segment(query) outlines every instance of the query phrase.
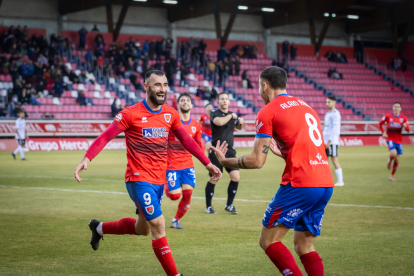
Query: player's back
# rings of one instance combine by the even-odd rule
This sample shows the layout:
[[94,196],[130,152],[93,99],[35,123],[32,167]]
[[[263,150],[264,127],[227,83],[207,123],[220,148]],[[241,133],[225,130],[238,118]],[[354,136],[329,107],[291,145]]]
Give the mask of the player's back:
[[[286,94],[281,94],[264,107],[258,114],[257,129],[258,133],[271,133],[281,151],[286,162],[286,166],[282,178],[282,184],[286,184],[290,182],[293,187],[333,187],[333,179],[325,151],[325,147],[322,135],[320,120],[315,110],[303,101],[295,97],[290,96]],[[273,129],[265,129],[262,132],[261,128],[269,128]]]
[[[167,151],[168,155],[168,170],[180,170],[193,167],[192,154],[187,151],[181,143],[175,136],[171,131],[168,138],[168,147]],[[181,120],[182,126],[193,139],[197,142],[201,144],[201,125],[197,121],[190,119],[187,123]]]

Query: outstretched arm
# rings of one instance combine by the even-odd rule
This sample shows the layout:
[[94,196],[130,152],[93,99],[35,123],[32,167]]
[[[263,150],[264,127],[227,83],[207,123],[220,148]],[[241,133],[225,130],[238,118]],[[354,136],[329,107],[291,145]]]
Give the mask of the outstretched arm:
[[253,151],[249,154],[236,158],[226,158],[225,154],[227,151],[227,143],[223,142],[220,146],[220,142],[219,140],[216,147],[210,147],[215,153],[220,163],[225,167],[238,168],[247,169],[251,169],[262,168],[266,160],[267,156],[270,146],[271,138],[269,137],[267,138],[255,138]]
[[383,137],[386,138],[388,138],[387,134],[384,130],[383,128],[383,124],[386,122],[385,117],[385,116],[380,120],[379,125],[378,125]]
[[185,130],[185,129],[181,127],[177,130],[173,131],[173,133],[179,141],[180,141],[184,148],[197,158],[205,167],[206,165],[206,169],[213,174],[213,178],[217,180],[219,180],[220,179],[222,174],[218,168],[212,164],[210,160],[206,157],[203,151],[194,139],[191,137],[189,135]]
[[87,151],[83,159],[80,164],[76,167],[74,174],[77,181],[80,183],[82,180],[79,176],[79,175],[83,170],[87,170],[87,164],[94,158],[98,155],[107,144],[107,143],[113,139],[123,131],[114,124],[112,123],[91,145]]

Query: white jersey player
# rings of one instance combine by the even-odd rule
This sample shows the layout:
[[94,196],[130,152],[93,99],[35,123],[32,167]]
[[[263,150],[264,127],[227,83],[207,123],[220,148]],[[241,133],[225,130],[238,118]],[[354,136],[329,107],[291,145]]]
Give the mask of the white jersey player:
[[338,149],[340,133],[341,123],[341,116],[339,111],[335,108],[336,102],[336,96],[331,96],[326,99],[326,104],[329,110],[330,111],[326,113],[324,123],[323,135],[325,143],[325,147],[328,158],[330,157],[334,165],[337,178],[337,182],[334,186],[344,186],[342,173],[342,169],[339,162],[338,157]]
[[26,142],[27,137],[28,139],[26,128],[25,112],[23,111],[19,111],[21,112],[17,115],[20,117],[16,120],[15,129],[16,129],[16,133],[15,137],[17,140],[18,147],[17,148],[12,154],[13,158],[16,159],[16,155],[19,151],[20,152],[21,160],[23,161],[27,161],[24,156],[24,150]]

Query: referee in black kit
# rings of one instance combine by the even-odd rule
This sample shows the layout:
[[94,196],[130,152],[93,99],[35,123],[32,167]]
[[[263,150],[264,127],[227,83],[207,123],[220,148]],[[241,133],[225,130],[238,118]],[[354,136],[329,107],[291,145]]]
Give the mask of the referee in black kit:
[[[234,141],[234,128],[242,129],[244,122],[243,118],[238,118],[237,114],[228,111],[230,102],[228,94],[225,92],[221,92],[218,96],[219,109],[211,111],[210,117],[212,133],[212,144],[215,148],[217,141],[221,142],[226,141],[228,145],[228,150],[225,157],[229,158],[236,157],[236,152],[233,147]],[[229,175],[231,180],[228,187],[228,196],[227,203],[224,210],[233,214],[237,214],[237,211],[234,206],[233,203],[237,190],[240,177],[239,169],[235,168],[225,168]],[[212,206],[212,200],[214,193],[214,189],[217,182],[212,179],[212,175],[209,173],[210,177],[205,190],[206,196],[206,213],[211,214],[217,213]],[[223,167],[218,160],[214,152],[210,149],[209,154],[209,158],[213,164],[219,168],[223,173]]]

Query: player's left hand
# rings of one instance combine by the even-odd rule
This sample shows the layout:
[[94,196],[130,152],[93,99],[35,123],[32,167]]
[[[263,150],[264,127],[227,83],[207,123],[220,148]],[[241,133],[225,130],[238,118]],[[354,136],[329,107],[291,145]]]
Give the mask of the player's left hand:
[[239,125],[243,125],[244,123],[244,119],[240,117],[238,119],[238,123]]
[[221,144],[220,145],[220,141],[218,141],[216,147],[212,146],[209,148],[212,149],[214,151],[216,156],[220,163],[223,163],[221,162],[227,158],[225,156],[228,149],[228,145],[226,141],[225,141]]
[[88,158],[84,157],[84,158],[81,162],[76,168],[74,172],[75,179],[80,183],[82,182],[82,180],[79,175],[83,170],[87,170],[87,166],[90,161]]
[[326,149],[329,149],[330,148],[330,144],[331,144],[329,140],[328,142],[325,146]]
[[218,181],[222,176],[222,173],[219,168],[214,165],[215,164],[209,163],[206,167],[206,168],[212,175],[212,177],[214,181]]

